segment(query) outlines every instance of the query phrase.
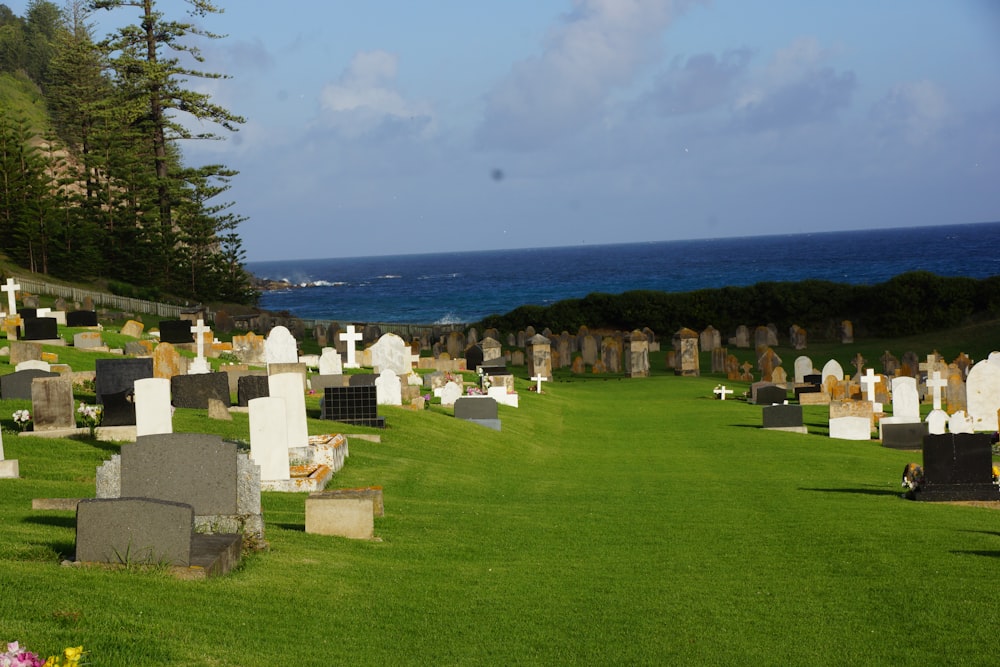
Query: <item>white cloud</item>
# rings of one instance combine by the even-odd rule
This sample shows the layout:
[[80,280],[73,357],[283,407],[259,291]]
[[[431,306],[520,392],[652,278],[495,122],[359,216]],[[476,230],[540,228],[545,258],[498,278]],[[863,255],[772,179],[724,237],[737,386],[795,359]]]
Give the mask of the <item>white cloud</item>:
[[653,0],[573,0],[573,10],[551,29],[541,55],[516,63],[509,74],[488,94],[484,120],[479,130],[479,143],[485,147],[507,149],[531,149],[548,143],[558,137],[572,134],[600,117],[605,103],[611,93],[632,83],[635,77],[657,54],[662,33],[687,1]]
[[400,121],[417,120],[410,124],[421,133],[430,132],[432,112],[427,104],[405,98],[396,87],[398,64],[397,56],[384,51],[358,52],[336,82],[326,85],[321,92],[319,99],[321,108],[325,113],[325,120],[348,136],[359,136],[377,131],[388,123],[398,128]]
[[937,84],[927,79],[895,85],[873,108],[873,116],[889,134],[901,134],[909,142],[915,144],[924,143],[943,127],[952,111],[945,91]]

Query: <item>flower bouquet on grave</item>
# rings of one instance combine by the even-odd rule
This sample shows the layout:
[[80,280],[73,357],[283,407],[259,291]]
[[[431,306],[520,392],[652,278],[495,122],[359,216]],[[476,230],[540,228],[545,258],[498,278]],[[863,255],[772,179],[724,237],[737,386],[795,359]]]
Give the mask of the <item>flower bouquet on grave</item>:
[[36,653],[23,649],[17,641],[8,643],[6,652],[0,654],[0,667],[79,667],[84,653],[82,646],[65,648],[61,655],[55,656],[49,656],[44,662]]
[[31,416],[29,411],[25,409],[21,409],[19,410],[15,410],[12,415],[13,420],[21,432],[25,431],[30,426],[31,420]]
[[483,394],[488,394],[488,391],[491,385],[491,378],[487,375],[482,367],[478,368],[479,379],[479,383]]
[[904,469],[902,477],[901,486],[906,489],[906,495],[912,498],[912,494],[918,492],[924,480],[924,472],[922,467],[915,463],[908,463]]
[[101,423],[103,416],[103,408],[99,405],[95,405],[91,406],[81,402],[77,412],[79,416],[79,420],[89,429],[90,438],[95,438],[96,428]]

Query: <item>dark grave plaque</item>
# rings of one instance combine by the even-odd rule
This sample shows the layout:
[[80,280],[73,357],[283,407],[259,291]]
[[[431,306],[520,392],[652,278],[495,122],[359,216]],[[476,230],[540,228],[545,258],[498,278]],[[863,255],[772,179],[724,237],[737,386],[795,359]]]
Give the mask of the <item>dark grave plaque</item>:
[[77,504],[76,531],[76,561],[81,562],[95,562],[121,564],[125,561],[140,564],[189,566],[191,559],[191,546],[194,523],[194,511],[192,505],[147,498],[122,498],[83,499]]
[[54,318],[42,317],[23,318],[23,334],[22,338],[25,340],[54,340],[59,338],[58,327],[58,321]]
[[175,407],[186,408],[207,409],[209,399],[218,399],[227,407],[231,405],[228,376],[225,372],[179,375],[170,377],[172,403]]
[[907,450],[918,450],[922,449],[925,437],[928,433],[928,425],[924,422],[916,422],[912,423],[881,423],[882,447]]
[[103,412],[101,424],[105,426],[136,426],[136,419],[134,397],[134,389],[125,391],[103,394]]
[[803,415],[802,406],[798,405],[780,405],[770,405],[763,407],[762,411],[763,427],[768,428],[780,429],[799,428],[803,427]]
[[454,414],[456,418],[478,424],[499,431],[501,426],[498,416],[498,405],[495,399],[488,397],[460,397],[454,402]]
[[373,374],[354,374],[349,376],[348,383],[350,387],[375,387],[375,381],[378,376]]
[[37,308],[26,307],[17,310],[18,315],[20,315],[22,319],[33,319],[37,317]]
[[807,386],[796,386],[794,389],[794,395],[796,400],[798,400],[801,394],[822,393],[822,388],[815,385],[809,385]]
[[59,377],[59,373],[40,370],[41,369],[27,369],[9,374],[0,376],[0,398],[5,400],[14,399],[32,400],[31,387],[33,380],[37,378]]
[[268,377],[263,375],[248,375],[237,378],[237,391],[238,405],[244,407],[248,406],[248,401],[258,398],[265,397],[269,397],[269,386]]
[[476,371],[481,364],[482,366],[484,359],[484,353],[482,347],[479,345],[471,345],[465,352],[466,368],[470,371]]
[[762,405],[783,404],[787,397],[787,390],[783,387],[775,385],[762,386],[757,388],[755,400],[755,404]]
[[821,389],[823,384],[822,379],[822,375],[818,374],[809,374],[803,376],[803,382],[812,385]]
[[160,341],[175,344],[195,343],[194,338],[191,331],[192,323],[187,320],[162,320],[159,325],[160,335]]
[[385,428],[385,419],[377,414],[377,397],[376,386],[327,387],[324,391],[324,396],[321,406],[321,418],[351,424]]
[[913,497],[918,500],[938,501],[1000,500],[1000,491],[992,481],[992,457],[991,434],[985,433],[950,433],[938,435],[926,435],[923,442],[923,459],[924,481]]
[[131,359],[124,358],[120,359],[95,359],[95,389],[98,403],[103,404],[103,396],[107,394],[127,392],[133,392],[135,380],[153,377],[153,358],[139,358]]
[[511,375],[512,373],[503,363],[497,364],[503,360],[494,359],[487,362],[491,365],[481,365],[484,375],[491,376]]
[[77,311],[71,311],[66,313],[66,325],[70,327],[92,327],[98,325],[97,312],[90,310],[79,310]]

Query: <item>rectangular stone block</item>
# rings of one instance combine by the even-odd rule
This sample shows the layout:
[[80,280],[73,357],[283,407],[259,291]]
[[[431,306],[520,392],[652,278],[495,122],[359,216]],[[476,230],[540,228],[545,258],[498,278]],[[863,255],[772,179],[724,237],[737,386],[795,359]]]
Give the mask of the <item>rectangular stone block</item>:
[[115,499],[84,499],[77,504],[76,560],[80,562],[90,562],[122,564],[175,565],[186,566],[190,564],[194,514],[192,506],[187,504],[144,498],[119,498]]
[[343,496],[312,494],[305,501],[305,532],[323,535],[337,536],[355,539],[372,539],[374,529],[374,499],[369,496]]

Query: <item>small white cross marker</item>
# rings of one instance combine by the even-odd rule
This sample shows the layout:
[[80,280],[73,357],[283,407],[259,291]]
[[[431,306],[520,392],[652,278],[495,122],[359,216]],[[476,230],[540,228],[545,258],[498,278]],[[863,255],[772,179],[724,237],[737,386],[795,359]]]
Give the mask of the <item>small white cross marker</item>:
[[549,380],[545,376],[537,375],[529,379],[536,382],[536,393],[542,393],[541,387],[541,383]]
[[713,392],[719,400],[726,400],[726,396],[734,393],[732,389],[727,389],[724,385],[720,385],[715,388]]
[[191,327],[190,331],[194,335],[196,344],[196,357],[189,371],[190,374],[208,373],[211,369],[204,355],[204,334],[210,331],[210,328],[204,324],[203,320],[199,318],[195,326]]

